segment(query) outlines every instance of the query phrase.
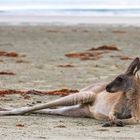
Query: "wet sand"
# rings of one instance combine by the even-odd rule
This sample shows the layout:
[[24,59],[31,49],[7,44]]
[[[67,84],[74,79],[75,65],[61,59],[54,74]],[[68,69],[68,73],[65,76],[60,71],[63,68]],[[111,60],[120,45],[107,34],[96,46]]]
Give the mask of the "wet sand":
[[122,16],[118,15],[102,15],[104,16],[98,15],[80,15],[82,16],[76,15],[50,15],[29,15],[20,15],[16,14],[18,15],[0,15],[0,24],[8,24],[9,26],[9,23],[15,25],[24,24],[22,25],[27,25],[29,24],[33,25],[48,24],[53,25],[51,24],[62,25],[69,25],[86,24],[102,24],[106,25],[111,24],[109,25],[115,24],[120,25],[124,24],[125,25],[129,25],[140,26],[140,16],[138,15],[133,16],[121,15]]
[[[135,26],[99,25],[86,25],[64,26],[53,26],[50,25],[46,26],[0,26],[0,51],[4,51],[9,52],[13,51],[19,54],[19,57],[10,57],[0,56],[0,71],[9,71],[14,73],[17,75],[0,75],[0,89],[26,89],[51,90],[65,88],[80,89],[90,84],[102,81],[107,81],[111,79],[116,75],[124,71],[128,65],[133,60],[126,60],[127,56],[130,59],[140,55],[140,28]],[[122,128],[112,127],[114,128],[102,128],[101,126],[102,122],[86,118],[71,118],[58,116],[42,115],[28,115],[24,116],[11,116],[1,117],[1,123],[0,131],[1,139],[7,140],[11,139],[30,140],[38,140],[47,139],[51,140],[62,139],[67,139],[69,140],[74,139],[78,140],[87,139],[98,139],[100,140],[105,139],[109,140],[120,139],[136,140],[140,138],[140,125],[130,126],[126,126]],[[36,104],[36,102],[46,102],[59,97],[60,96],[50,96],[30,95],[27,99],[20,95],[6,95],[5,97],[1,97],[0,105],[4,107],[17,107],[24,106],[28,104]],[[100,59],[95,60],[80,60],[76,58],[69,58],[64,55],[68,53],[81,52],[96,47],[102,46],[103,45],[114,45],[120,49],[120,51],[112,51],[108,53],[102,54]],[[68,63],[75,67],[58,67],[58,65],[67,65]],[[125,56],[125,60],[121,59]]]

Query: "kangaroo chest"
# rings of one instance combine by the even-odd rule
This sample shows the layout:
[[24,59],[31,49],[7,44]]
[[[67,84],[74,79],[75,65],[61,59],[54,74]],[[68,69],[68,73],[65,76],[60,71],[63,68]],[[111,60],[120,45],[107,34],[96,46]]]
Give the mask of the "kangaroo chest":
[[[109,113],[116,102],[117,99],[119,98],[118,93],[109,93],[106,91],[104,91],[98,94],[97,95],[95,100],[93,104],[89,106],[89,109],[91,113],[96,119],[100,119],[105,118],[107,119],[109,115]],[[128,104],[125,104],[125,102],[122,102],[124,103],[118,106],[120,108],[116,109],[118,110],[117,114],[116,114],[118,118],[122,119],[125,118],[129,118],[131,115],[131,109],[130,109]]]

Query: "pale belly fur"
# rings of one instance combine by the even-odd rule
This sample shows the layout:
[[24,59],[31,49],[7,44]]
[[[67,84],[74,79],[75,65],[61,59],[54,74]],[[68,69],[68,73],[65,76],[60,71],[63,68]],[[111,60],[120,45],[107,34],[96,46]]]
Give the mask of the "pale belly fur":
[[97,115],[99,117],[100,115],[108,117],[109,116],[109,112],[111,111],[113,104],[114,106],[115,101],[118,97],[118,94],[116,93],[108,93],[107,91],[103,91],[103,92],[97,94],[96,98],[93,104],[89,106],[89,108],[90,112],[94,115],[92,116],[96,118]]

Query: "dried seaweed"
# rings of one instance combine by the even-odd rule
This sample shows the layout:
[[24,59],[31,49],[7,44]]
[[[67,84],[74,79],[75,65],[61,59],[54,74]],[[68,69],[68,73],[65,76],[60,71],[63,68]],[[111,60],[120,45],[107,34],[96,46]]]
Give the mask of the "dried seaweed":
[[120,59],[123,60],[133,60],[133,58],[126,56],[121,56]]
[[47,32],[52,33],[64,33],[64,31],[60,30],[46,30]]
[[95,51],[97,52],[91,52],[87,51],[89,52],[85,51],[87,52],[73,53],[66,54],[64,55],[70,58],[78,58],[82,60],[95,60],[101,58],[99,56],[105,52],[97,51],[99,52]]
[[56,127],[61,128],[65,128],[67,127],[63,124],[58,124],[60,125],[55,126],[56,129]]
[[122,55],[119,55],[115,56],[109,56],[112,57],[116,57],[120,59],[121,60],[133,60],[133,58],[128,56]]
[[0,51],[0,56],[13,57],[18,57],[19,56],[16,52],[12,52]]
[[0,75],[17,75],[15,73],[11,72],[2,71],[1,70]]
[[119,30],[116,30],[112,31],[112,33],[119,34],[125,34],[126,32],[127,31]]
[[86,52],[81,52],[71,53],[65,54],[66,57],[73,58],[79,58],[81,60],[96,60],[101,58],[102,56],[102,54],[109,53],[111,51],[117,51],[121,50],[114,45],[109,46],[107,45],[102,45],[104,46],[100,46],[96,48],[92,48],[88,50],[84,51]]
[[73,93],[80,92],[76,89],[72,90],[74,89],[59,89],[61,90],[48,91],[47,94],[54,95],[67,95]]
[[119,51],[120,49],[115,46],[117,45],[102,45],[104,46],[100,46],[96,48],[92,48],[88,50],[90,51],[103,50],[115,51]]
[[25,96],[28,94],[43,95],[64,95],[62,96],[69,95],[70,94],[80,92],[76,89],[64,89],[49,91],[45,91],[31,90],[13,90],[10,89],[6,90],[0,90],[0,96],[3,96],[9,94],[20,94],[24,97],[26,98],[24,99],[29,99],[30,97]]
[[16,127],[24,127],[24,124],[16,124]]
[[58,67],[67,68],[74,67],[74,65],[70,64],[60,64],[62,65],[57,65]]
[[104,52],[93,52],[95,53],[89,52],[82,52],[78,53],[73,53],[65,54],[65,56],[72,58],[78,58],[82,59],[87,58],[94,57],[102,54]]
[[17,62],[15,63],[29,63],[29,61],[24,60],[20,59],[15,61]]

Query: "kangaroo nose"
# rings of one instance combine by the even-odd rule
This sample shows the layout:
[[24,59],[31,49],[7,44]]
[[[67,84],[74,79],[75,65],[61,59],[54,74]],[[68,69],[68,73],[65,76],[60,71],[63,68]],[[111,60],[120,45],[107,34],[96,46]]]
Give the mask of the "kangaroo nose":
[[110,92],[110,85],[107,85],[106,87],[106,91],[109,92]]

